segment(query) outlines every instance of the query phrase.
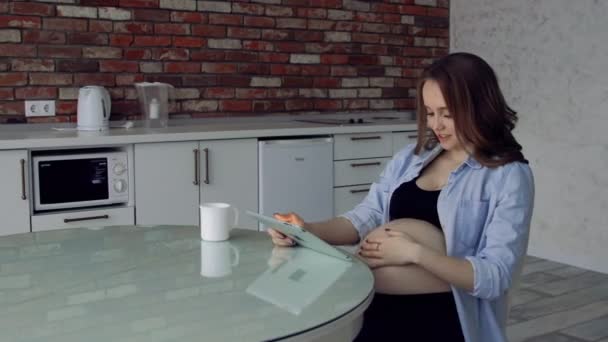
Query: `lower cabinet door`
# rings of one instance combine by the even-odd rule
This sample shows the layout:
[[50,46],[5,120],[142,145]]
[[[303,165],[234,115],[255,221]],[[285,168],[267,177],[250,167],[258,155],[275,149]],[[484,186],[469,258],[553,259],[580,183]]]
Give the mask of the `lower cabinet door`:
[[334,188],[334,215],[337,216],[342,214],[353,209],[357,205],[366,197],[370,189],[371,184],[363,184],[365,185],[350,186]]
[[229,140],[200,141],[201,162],[200,169],[201,174],[200,189],[200,203],[211,202],[225,202],[236,208],[240,212],[237,226],[241,228],[257,230],[258,223],[244,214],[245,210],[258,212],[258,162],[257,139],[233,139]]
[[136,144],[134,149],[135,159],[135,189],[136,225],[198,225],[199,178],[197,162],[200,156],[198,148],[198,142],[168,142],[164,143],[148,143]]
[[74,211],[61,213],[43,214],[32,215],[32,232],[40,231],[61,229],[70,228],[99,228],[109,226],[134,225],[134,207],[121,207],[117,208],[99,209]]
[[29,232],[30,230],[30,194],[28,184],[28,153],[24,150],[13,150],[9,151],[0,151],[0,217],[2,217],[2,223],[0,227],[0,235],[6,235]]

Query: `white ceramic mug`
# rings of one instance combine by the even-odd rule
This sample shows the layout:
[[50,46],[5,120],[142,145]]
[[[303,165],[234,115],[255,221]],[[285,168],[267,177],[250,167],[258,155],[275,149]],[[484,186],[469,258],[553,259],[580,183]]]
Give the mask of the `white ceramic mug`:
[[[239,214],[237,209],[226,203],[204,203],[200,205],[200,221],[201,239],[207,241],[221,241],[228,240],[230,231],[233,227],[237,226]],[[230,219],[231,213],[234,213],[234,220],[232,224]]]
[[239,261],[239,250],[227,241],[213,242],[201,241],[201,263],[200,274],[203,276],[213,278],[217,278],[226,276],[232,273],[232,267],[238,265]]

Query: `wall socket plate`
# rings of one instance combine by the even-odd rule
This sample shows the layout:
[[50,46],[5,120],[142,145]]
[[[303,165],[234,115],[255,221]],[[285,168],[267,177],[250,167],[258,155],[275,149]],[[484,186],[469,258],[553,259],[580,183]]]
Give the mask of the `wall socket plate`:
[[25,111],[26,117],[50,116],[55,116],[55,100],[41,100],[39,101],[25,101]]

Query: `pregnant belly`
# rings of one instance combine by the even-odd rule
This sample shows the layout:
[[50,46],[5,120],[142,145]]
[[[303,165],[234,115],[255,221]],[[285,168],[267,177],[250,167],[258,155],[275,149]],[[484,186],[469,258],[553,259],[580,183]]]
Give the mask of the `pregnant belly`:
[[[415,294],[445,292],[450,291],[450,287],[447,283],[420,267],[415,265],[409,265],[407,266],[390,266],[377,268],[372,270],[375,278],[375,287],[377,292],[388,294]],[[399,219],[382,226],[371,232],[368,236],[386,234],[384,229],[388,228],[406,233],[419,243],[445,255],[445,241],[442,232],[436,227],[424,221],[409,219]]]

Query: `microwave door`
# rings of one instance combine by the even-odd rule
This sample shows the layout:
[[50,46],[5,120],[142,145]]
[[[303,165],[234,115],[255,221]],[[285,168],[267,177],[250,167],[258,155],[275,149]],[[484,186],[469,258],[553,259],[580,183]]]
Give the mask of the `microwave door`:
[[38,210],[57,209],[80,207],[96,205],[107,204],[109,197],[108,170],[108,160],[104,157],[97,158],[70,159],[56,160],[42,160],[37,163],[37,176],[39,201],[35,201],[39,204]]

